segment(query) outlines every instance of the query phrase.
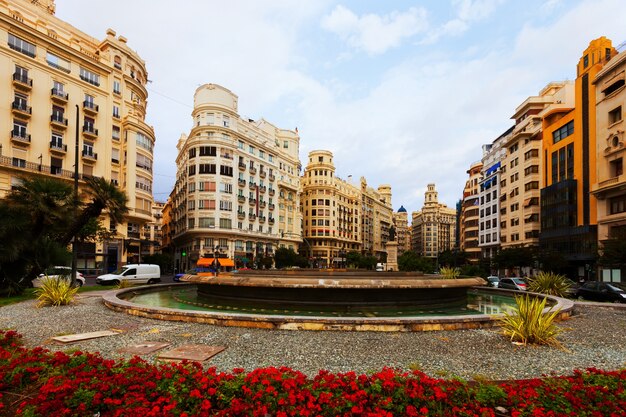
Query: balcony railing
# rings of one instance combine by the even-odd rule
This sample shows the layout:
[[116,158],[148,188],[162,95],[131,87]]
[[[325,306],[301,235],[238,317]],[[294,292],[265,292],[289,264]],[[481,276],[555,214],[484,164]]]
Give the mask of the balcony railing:
[[82,132],[83,130],[83,133],[89,136],[97,137],[98,135],[98,129],[97,129],[92,125],[83,125]]
[[83,109],[88,112],[94,113],[98,113],[99,109],[99,106],[90,101],[85,100],[84,102],[83,100]]
[[13,76],[13,83],[16,87],[24,89],[29,90],[32,88],[33,83],[32,79],[28,78],[28,76],[20,74],[21,73],[14,73]]
[[67,127],[68,123],[68,119],[63,117],[62,115],[56,114],[52,114],[50,118],[52,124],[58,127],[62,127],[63,128]]
[[242,179],[238,179],[238,185],[241,186],[245,186],[246,184],[246,180]]
[[267,174],[268,173],[264,170],[260,170],[259,172],[259,176],[262,178],[265,178]]
[[91,152],[90,152],[83,150],[82,153],[82,157],[89,160],[97,160],[97,153]]
[[32,114],[32,107],[25,104],[26,103],[16,102],[14,101],[12,104],[12,109],[13,113],[17,116],[21,116],[24,118],[29,118]]
[[241,162],[239,163],[238,164],[239,169],[244,170],[246,169],[246,164]]
[[58,144],[55,142],[50,142],[49,146],[51,151],[61,152],[62,153],[66,153],[67,151],[67,145],[63,144]]
[[252,175],[256,174],[257,170],[255,167],[250,167],[249,170],[250,174],[254,174]]
[[241,195],[238,195],[238,201],[242,203],[245,202],[245,198],[246,200],[245,196]]
[[69,98],[69,94],[55,88],[51,88],[51,98],[56,101],[60,102],[65,103],[67,102]]
[[14,130],[11,130],[10,132],[12,140],[18,143],[26,144],[30,144],[31,140],[31,135],[29,134],[18,132]]
[[250,189],[254,189],[256,187],[256,183],[252,182],[249,182],[249,187]]

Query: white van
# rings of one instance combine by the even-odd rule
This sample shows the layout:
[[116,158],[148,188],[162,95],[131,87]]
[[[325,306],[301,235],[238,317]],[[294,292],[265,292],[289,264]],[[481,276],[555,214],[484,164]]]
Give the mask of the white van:
[[129,264],[124,266],[112,273],[98,276],[96,279],[96,284],[107,285],[118,285],[122,280],[126,280],[134,284],[153,284],[161,281],[160,274],[160,269],[159,265],[151,264]]
[[377,263],[376,266],[376,271],[380,272],[385,271],[385,264],[383,263]]

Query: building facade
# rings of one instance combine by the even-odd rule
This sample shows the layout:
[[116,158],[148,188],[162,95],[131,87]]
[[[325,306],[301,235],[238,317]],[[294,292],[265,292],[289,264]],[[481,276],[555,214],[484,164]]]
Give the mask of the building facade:
[[[597,158],[596,163],[597,175],[596,180],[592,185],[592,192],[597,201],[597,212],[598,242],[601,250],[604,243],[610,239],[626,239],[626,177],[623,166],[626,153],[625,130],[623,114],[626,109],[626,52],[622,52],[610,61],[596,76],[593,82],[595,86],[596,132],[596,148]],[[626,271],[622,270],[611,265],[604,265],[599,278],[606,281],[623,281],[626,277]]]
[[481,256],[481,250],[479,246],[479,220],[480,222],[479,207],[480,202],[479,197],[480,185],[483,163],[479,161],[472,164],[467,172],[469,176],[463,191],[463,197],[459,222],[460,236],[460,250],[465,252],[470,263],[477,264]]
[[562,270],[570,276],[585,279],[595,279],[594,267],[597,251],[597,217],[596,200],[590,193],[592,185],[596,182],[596,87],[593,83],[594,78],[617,53],[610,40],[602,37],[592,41],[579,60],[575,85],[575,105],[573,109],[552,112],[543,119],[543,140],[544,166],[543,175],[545,187],[541,189],[541,230],[540,241],[543,253],[557,253],[563,256],[567,266]]
[[78,266],[84,273],[95,274],[114,269],[120,264],[139,260],[142,242],[141,231],[144,224],[152,221],[153,150],[155,143],[154,131],[145,121],[148,94],[146,89],[147,75],[145,63],[137,53],[128,47],[126,38],[109,29],[104,39],[96,39],[56,17],[54,1],[13,1],[0,1],[0,76],[5,82],[5,98],[0,108],[0,119],[8,132],[0,136],[0,195],[4,195],[26,175],[47,176],[73,182],[75,159],[78,160],[79,188],[84,185],[82,178],[89,176],[102,177],[115,183],[126,193],[130,210],[125,224],[111,224],[104,215],[101,222],[113,233],[106,241],[81,245]]
[[361,201],[361,212],[362,246],[361,250],[363,254],[372,255],[381,260],[386,260],[386,242],[389,241],[389,231],[393,223],[393,212],[391,200],[391,187],[388,185],[382,185],[375,189],[368,186],[365,178],[361,177],[360,181]]
[[412,235],[413,249],[418,255],[436,259],[441,252],[453,249],[456,241],[456,209],[450,208],[438,201],[438,194],[434,184],[428,184],[425,194],[424,204],[421,211],[412,212]]
[[281,129],[264,120],[243,119],[238,114],[238,97],[228,89],[215,84],[205,84],[197,89],[194,96],[193,126],[188,135],[182,135],[177,144],[177,178],[172,196],[172,224],[167,227],[172,236],[176,269],[182,270],[194,265],[200,257],[219,256],[221,266],[240,267],[258,265],[264,258],[271,257],[277,247],[292,247],[295,251],[301,240],[301,217],[299,209],[299,136],[297,131]]
[[503,145],[510,135],[513,128],[510,128],[490,144],[483,145],[482,172],[481,178],[479,182],[479,208],[480,212],[479,229],[479,246],[481,250],[481,257],[485,259],[492,259],[497,253],[500,246],[500,204],[501,194],[500,190],[501,174],[501,165],[506,153],[506,149]]

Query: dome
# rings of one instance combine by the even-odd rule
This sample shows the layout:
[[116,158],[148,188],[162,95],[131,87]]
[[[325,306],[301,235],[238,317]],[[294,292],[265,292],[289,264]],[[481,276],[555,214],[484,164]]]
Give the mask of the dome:
[[401,206],[398,210],[397,212],[399,213],[402,212],[406,213],[407,211],[402,205]]

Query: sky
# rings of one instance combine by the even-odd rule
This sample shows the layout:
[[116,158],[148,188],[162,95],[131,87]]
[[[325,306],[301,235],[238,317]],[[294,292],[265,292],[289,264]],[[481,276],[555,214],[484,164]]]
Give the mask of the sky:
[[109,27],[128,39],[128,45],[146,61],[149,81],[147,123],[153,126],[156,134],[153,193],[156,201],[166,201],[176,179],[176,144],[181,134],[189,132],[192,126],[193,95],[197,87],[212,82],[232,90],[239,98],[239,113],[243,118],[264,119],[283,129],[298,129],[300,137],[300,159],[304,168],[310,151],[323,149],[333,152],[337,176],[356,183],[364,176],[369,186],[391,185],[394,211],[402,205],[410,212],[422,209],[427,184],[435,183],[441,202],[453,208],[461,197],[469,166],[482,158],[482,145],[490,143],[513,124],[511,118],[517,106],[552,81],[574,80],[577,62],[592,39],[606,35],[616,47],[626,41],[626,3],[622,0],[345,0],[180,0],[176,2],[161,0],[56,0],[56,15],[91,36],[103,40]]

